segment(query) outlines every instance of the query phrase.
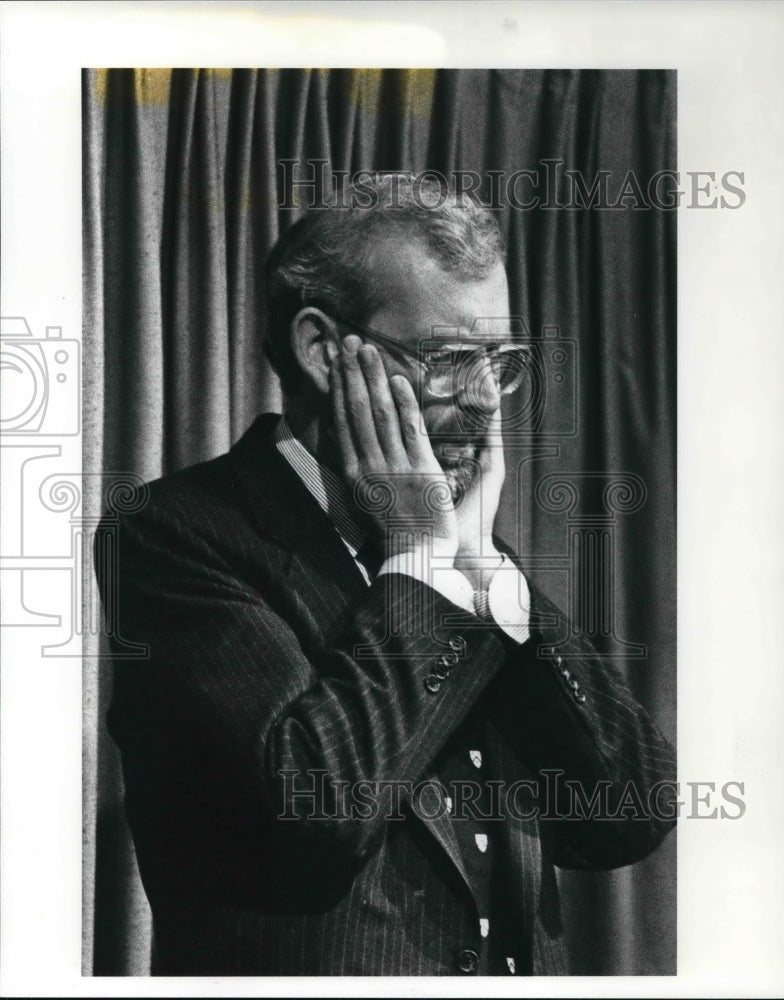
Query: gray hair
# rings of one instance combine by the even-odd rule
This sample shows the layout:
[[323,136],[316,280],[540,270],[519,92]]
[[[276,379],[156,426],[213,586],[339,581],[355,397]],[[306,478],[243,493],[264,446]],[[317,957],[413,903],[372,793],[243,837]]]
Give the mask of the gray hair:
[[312,210],[285,232],[268,256],[265,273],[268,323],[265,350],[287,391],[294,391],[301,375],[290,345],[290,323],[304,305],[315,305],[327,313],[360,323],[385,302],[385,276],[369,260],[382,239],[400,235],[426,249],[442,269],[471,281],[486,278],[499,261],[504,261],[504,242],[494,214],[466,192],[458,192],[426,177],[381,176],[346,189],[343,206]]

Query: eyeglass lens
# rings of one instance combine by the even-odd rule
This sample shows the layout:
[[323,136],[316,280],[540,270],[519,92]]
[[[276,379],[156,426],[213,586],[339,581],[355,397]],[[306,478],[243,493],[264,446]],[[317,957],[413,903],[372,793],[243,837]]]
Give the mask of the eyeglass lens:
[[516,348],[511,346],[490,351],[481,350],[440,352],[436,357],[427,357],[428,371],[426,383],[428,391],[434,395],[441,396],[455,395],[463,385],[492,376],[501,394],[511,393],[518,388],[528,373],[530,358],[526,348]]

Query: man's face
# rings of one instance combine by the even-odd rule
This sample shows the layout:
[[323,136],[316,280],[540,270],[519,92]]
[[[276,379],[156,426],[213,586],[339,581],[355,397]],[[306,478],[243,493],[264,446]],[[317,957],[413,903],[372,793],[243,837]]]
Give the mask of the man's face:
[[[446,346],[470,340],[470,347],[477,347],[477,337],[493,343],[505,338],[499,327],[509,315],[508,285],[504,266],[500,261],[489,276],[479,280],[471,280],[443,271],[425,250],[400,239],[387,243],[375,253],[373,263],[382,273],[387,291],[386,303],[365,319],[368,326],[416,351],[421,341],[443,340]],[[420,402],[425,426],[430,437],[436,457],[446,473],[453,491],[468,486],[473,476],[480,438],[500,405],[500,396],[492,377],[456,380],[454,394],[447,397],[434,397],[427,391],[415,362],[408,366],[400,359],[388,354],[381,348],[388,375],[401,372],[411,380]]]

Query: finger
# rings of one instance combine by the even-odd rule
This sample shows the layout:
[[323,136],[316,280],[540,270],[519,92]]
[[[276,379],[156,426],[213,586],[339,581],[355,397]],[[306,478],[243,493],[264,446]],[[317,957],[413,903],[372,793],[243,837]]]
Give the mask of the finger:
[[363,345],[358,352],[359,361],[365,378],[378,441],[385,456],[389,461],[402,461],[406,456],[406,451],[403,443],[397,409],[390,390],[389,381],[379,353],[373,345]]
[[397,409],[402,440],[411,464],[426,462],[437,463],[428,437],[424,430],[422,416],[414,390],[409,381],[403,375],[394,375],[389,381],[390,386]]
[[383,460],[383,454],[377,435],[365,377],[359,364],[357,351],[361,345],[359,337],[352,335],[344,338],[342,352],[345,398],[348,424],[353,438],[360,463],[367,463],[372,468],[378,468]]
[[335,431],[344,469],[349,477],[353,478],[357,474],[358,465],[357,456],[347,418],[343,377],[340,359],[336,359],[330,369],[330,381],[333,404]]
[[484,445],[480,453],[480,466],[483,473],[488,473],[492,475],[497,473],[503,476],[504,470],[504,456],[501,426],[501,411],[499,407],[494,413],[489,423]]

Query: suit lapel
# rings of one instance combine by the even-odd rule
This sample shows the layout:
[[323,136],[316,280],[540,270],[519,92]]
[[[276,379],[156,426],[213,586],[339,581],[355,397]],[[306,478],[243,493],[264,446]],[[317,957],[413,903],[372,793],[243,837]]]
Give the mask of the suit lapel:
[[[441,782],[437,776],[429,776],[422,784],[417,810],[412,810],[445,851],[459,872],[469,892],[473,895],[469,878],[462,856],[451,818],[444,808],[443,800],[436,788]],[[435,817],[428,820],[428,816]]]
[[[261,535],[274,539],[294,554],[287,583],[295,595],[312,591],[315,576],[321,576],[320,592],[325,601],[333,604],[336,616],[367,591],[367,584],[330,520],[277,449],[274,442],[274,429],[280,417],[276,414],[261,415],[230,452],[230,460],[250,502],[254,519]],[[443,804],[435,787],[423,785],[421,802],[423,815],[436,817],[421,820],[450,858],[470,892],[470,884],[449,814],[441,815]]]
[[342,540],[325,513],[275,446],[274,431],[280,417],[276,414],[261,415],[230,452],[230,460],[250,502],[252,513],[261,534],[278,542],[298,557],[293,564],[292,571],[308,574],[312,585],[314,573],[321,573],[352,599],[366,589],[365,581]]

